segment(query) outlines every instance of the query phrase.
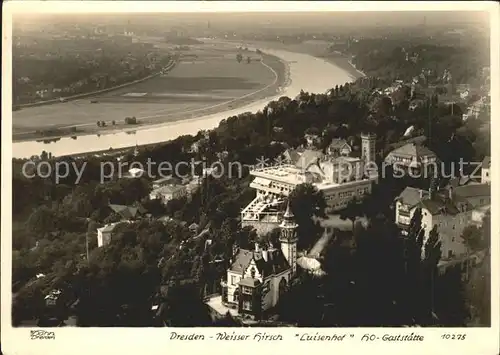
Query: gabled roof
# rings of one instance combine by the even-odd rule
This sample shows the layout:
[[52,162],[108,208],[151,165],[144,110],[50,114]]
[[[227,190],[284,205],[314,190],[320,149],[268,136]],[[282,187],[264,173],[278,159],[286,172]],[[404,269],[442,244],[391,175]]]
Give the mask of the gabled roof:
[[420,136],[415,137],[396,142],[389,145],[392,149],[395,149],[405,145],[405,144],[414,143],[421,144],[426,141],[426,137],[424,135],[420,135]]
[[411,187],[406,187],[401,193],[395,200],[412,207],[417,205],[421,200],[421,190],[423,195],[427,195],[427,191],[426,191]]
[[410,158],[414,158],[418,161],[423,157],[434,157],[437,155],[433,151],[422,145],[413,143],[409,143],[402,146],[392,151],[389,155],[393,155],[404,156]]
[[300,155],[296,150],[292,149],[287,149],[283,154],[290,162],[290,164],[296,164],[300,157]]
[[435,215],[442,214],[455,215],[463,212],[472,210],[473,206],[464,199],[454,195],[453,199],[449,198],[447,193],[442,194],[436,193],[432,199],[428,198],[424,198],[421,202],[421,206],[427,209],[431,214]]
[[124,205],[120,205],[110,204],[109,206],[113,211],[121,216],[125,219],[135,218],[137,214],[138,210],[138,208]]
[[167,185],[160,187],[157,189],[151,191],[151,194],[172,194],[176,192],[185,188],[185,186],[183,185]]
[[351,148],[350,146],[345,139],[335,138],[334,138],[329,145],[330,148],[333,149],[340,149],[346,145],[350,148]]
[[272,275],[281,273],[291,267],[280,249],[273,249],[267,251],[268,254],[267,258],[267,262],[263,257],[262,252],[254,253],[254,258],[257,267],[260,273],[265,277]]
[[448,187],[456,188],[458,187],[465,186],[471,184],[477,184],[481,183],[477,181],[469,176],[464,176],[460,177],[451,178],[448,184]]
[[230,270],[234,272],[239,272],[243,273],[246,269],[250,263],[253,257],[253,251],[242,249],[240,249],[237,254],[236,254],[233,262],[230,266]]
[[108,232],[112,232],[118,224],[119,223],[111,223],[113,224],[108,224],[101,228],[98,228],[99,231],[106,233]]
[[271,249],[267,251],[267,262],[264,258],[262,251],[255,251],[240,249],[234,258],[234,260],[230,266],[230,271],[241,273],[243,273],[248,267],[253,259],[259,272],[264,277],[266,277],[274,274],[278,274],[290,268],[290,266],[280,249]]
[[190,226],[189,224],[189,229],[196,229],[200,226],[198,224],[193,222]]
[[[473,207],[467,200],[466,198],[455,193],[456,188],[452,190],[452,198],[450,198],[450,190],[446,189],[434,192],[432,199],[427,191],[409,187],[407,187],[396,199],[396,200],[408,205],[412,208],[416,206],[427,209],[432,215],[441,214],[456,214],[461,213],[463,209],[470,211]],[[463,187],[473,186],[477,186],[475,185],[469,185]]]
[[297,162],[295,163],[296,167],[303,169],[308,169],[306,168],[310,166],[309,165],[313,164],[324,155],[321,151],[311,150],[305,150],[301,155]]

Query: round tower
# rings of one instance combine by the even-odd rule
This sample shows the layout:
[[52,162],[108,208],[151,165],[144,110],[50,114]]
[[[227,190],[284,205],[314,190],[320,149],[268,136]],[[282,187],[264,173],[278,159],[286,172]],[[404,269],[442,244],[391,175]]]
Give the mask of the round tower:
[[292,270],[292,275],[296,274],[297,248],[297,228],[299,224],[295,223],[294,216],[291,210],[290,203],[288,203],[287,208],[282,221],[280,225],[280,237],[281,249],[285,258],[289,263]]

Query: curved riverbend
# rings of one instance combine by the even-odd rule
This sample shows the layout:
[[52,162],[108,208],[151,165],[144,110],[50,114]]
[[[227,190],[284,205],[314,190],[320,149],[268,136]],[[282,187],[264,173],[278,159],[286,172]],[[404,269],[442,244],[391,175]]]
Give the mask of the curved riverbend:
[[275,56],[288,63],[289,71],[289,85],[274,97],[263,99],[242,107],[195,118],[148,126],[138,130],[133,134],[125,132],[118,132],[99,135],[88,135],[80,136],[76,139],[65,137],[48,144],[42,142],[28,141],[13,143],[12,153],[14,158],[27,158],[34,155],[38,155],[44,150],[50,152],[55,156],[83,153],[90,151],[123,148],[136,145],[157,143],[174,139],[182,135],[194,134],[203,129],[214,129],[223,119],[246,112],[255,112],[265,107],[269,102],[282,96],[295,97],[303,90],[307,92],[322,93],[336,85],[341,85],[354,79],[347,72],[327,61],[305,54],[280,50],[261,48],[264,52]]

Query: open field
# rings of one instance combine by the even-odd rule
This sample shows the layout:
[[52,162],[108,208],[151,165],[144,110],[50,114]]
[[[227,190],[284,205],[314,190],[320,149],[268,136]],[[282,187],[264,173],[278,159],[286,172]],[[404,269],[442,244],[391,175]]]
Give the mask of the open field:
[[[243,60],[240,64],[236,59],[237,50],[234,46],[216,45],[197,45],[188,50],[180,51],[181,57],[179,63],[168,74],[90,98],[51,105],[23,109],[13,113],[13,140],[38,139],[44,137],[58,135],[77,135],[129,128],[124,122],[125,117],[135,116],[142,125],[185,119],[238,107],[263,98],[275,95],[278,88],[284,80],[285,64],[275,57],[267,55],[260,56],[254,52],[242,52]],[[106,121],[107,127],[97,127],[96,121]],[[252,59],[247,64],[247,57]],[[110,124],[114,120],[116,125]]]

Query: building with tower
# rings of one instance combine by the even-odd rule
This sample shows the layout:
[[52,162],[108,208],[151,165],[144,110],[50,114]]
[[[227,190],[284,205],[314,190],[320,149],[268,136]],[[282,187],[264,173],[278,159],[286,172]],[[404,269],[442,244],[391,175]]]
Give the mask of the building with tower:
[[256,190],[256,196],[241,212],[242,227],[252,226],[259,235],[264,235],[280,225],[282,221],[279,211],[289,194],[299,185],[309,183],[313,185],[324,194],[329,212],[343,209],[352,198],[371,193],[373,183],[378,181],[378,174],[375,164],[375,146],[376,136],[372,134],[365,134],[362,139],[362,147],[363,151],[361,157],[343,156],[324,154],[320,151],[307,149],[302,151],[298,150],[289,153],[288,157],[295,156],[293,160],[287,158],[287,154],[283,154],[286,158],[273,165],[254,168],[249,172],[255,179],[250,183],[250,187]]
[[296,275],[297,247],[297,235],[296,231],[298,226],[295,222],[293,212],[292,214],[290,206],[288,203],[287,209],[283,217],[283,219],[280,225],[280,236],[279,240],[281,245],[281,249],[285,258],[289,263],[292,269],[292,275]]
[[[232,309],[234,313],[244,318],[257,319],[265,318],[278,303],[282,295],[286,292],[297,269],[297,225],[294,220],[289,204],[283,216],[283,220],[280,226],[280,248],[275,248],[272,244],[268,247],[261,247],[257,242],[253,250],[234,248],[226,279],[222,281],[222,296],[220,300],[223,306]],[[215,305],[211,308],[219,309],[221,305]]]

